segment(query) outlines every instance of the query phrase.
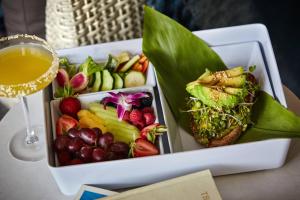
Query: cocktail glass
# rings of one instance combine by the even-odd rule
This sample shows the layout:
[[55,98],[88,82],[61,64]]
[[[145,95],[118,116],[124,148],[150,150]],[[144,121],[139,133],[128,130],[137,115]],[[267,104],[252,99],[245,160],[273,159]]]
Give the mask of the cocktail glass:
[[59,64],[59,60],[53,49],[48,45],[46,41],[33,35],[19,34],[0,38],[0,97],[19,98],[23,108],[24,114],[24,119],[26,127],[14,134],[9,144],[9,150],[14,157],[20,160],[29,161],[40,161],[45,155],[44,151],[45,147],[45,136],[43,127],[39,126],[32,126],[29,111],[27,96],[43,89],[52,82],[52,81],[56,76]]

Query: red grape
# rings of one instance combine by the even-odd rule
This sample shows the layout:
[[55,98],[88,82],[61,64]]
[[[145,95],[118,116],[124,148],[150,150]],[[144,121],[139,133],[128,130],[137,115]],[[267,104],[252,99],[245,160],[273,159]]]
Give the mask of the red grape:
[[71,139],[66,136],[62,135],[62,136],[56,138],[54,143],[55,147],[56,150],[59,151],[66,150],[69,142],[70,140]]
[[116,143],[112,143],[109,147],[109,151],[113,152],[117,155],[121,157],[119,158],[127,158],[128,156],[129,148],[128,144],[127,144],[123,142],[114,142]]
[[106,156],[106,152],[101,148],[95,148],[92,153],[93,161],[97,162],[102,161],[104,161]]
[[85,145],[84,141],[79,138],[74,138],[70,140],[68,144],[68,148],[69,152],[75,152],[80,150],[81,148],[81,147]]
[[97,128],[92,128],[92,130],[96,133],[97,137],[99,137],[103,134],[102,133],[101,129]]
[[71,139],[72,138],[80,137],[80,131],[79,130],[75,128],[72,128],[68,130],[68,135]]
[[113,142],[114,140],[114,136],[110,133],[108,132],[104,134],[99,137],[98,144],[100,147],[106,150]]
[[61,166],[68,165],[71,160],[71,156],[69,152],[65,151],[60,151],[59,153],[58,151],[58,155],[57,153],[59,163]]
[[83,162],[83,161],[77,158],[72,160],[68,163],[71,165],[82,164]]
[[91,129],[87,128],[83,128],[81,129],[80,130],[80,138],[86,143],[90,145],[95,145],[97,140],[97,136],[96,132]]
[[106,159],[109,160],[115,160],[119,159],[119,156],[115,153],[110,151],[106,153]]
[[93,151],[92,147],[88,146],[83,146],[80,150],[80,158],[85,162],[90,162],[92,159],[92,155]]

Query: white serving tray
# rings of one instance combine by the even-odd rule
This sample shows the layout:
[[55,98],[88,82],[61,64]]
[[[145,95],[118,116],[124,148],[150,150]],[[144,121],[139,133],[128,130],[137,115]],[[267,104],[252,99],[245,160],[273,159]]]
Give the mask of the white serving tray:
[[[117,42],[109,43],[94,45],[80,47],[67,49],[57,50],[59,57],[67,57],[70,63],[83,63],[88,56],[90,56],[97,61],[101,61],[105,62],[107,59],[109,54],[117,55],[124,51],[128,52],[132,55],[136,55],[141,54],[142,50],[138,42],[123,41],[122,43]],[[145,72],[146,77],[146,81],[145,85],[154,87],[156,85],[156,81],[154,75],[153,66],[150,62],[149,65],[146,74]],[[52,85],[53,98],[56,99],[54,95],[57,88],[59,87],[56,81],[53,81],[51,85]],[[92,93],[93,92],[87,93],[79,94],[79,96],[84,96]],[[115,90],[110,90],[113,91]]]
[[[111,161],[102,165],[94,164],[60,167],[56,167],[51,145],[49,142],[52,138],[50,114],[49,107],[45,107],[46,121],[46,126],[48,141],[47,147],[48,163],[50,169],[61,191],[65,194],[75,194],[79,189],[81,184],[93,184],[105,188],[110,189],[134,187],[156,182],[200,170],[206,169],[210,169],[214,176],[259,170],[277,168],[283,165],[285,160],[289,145],[291,139],[277,139],[205,149],[199,147],[197,143],[193,142],[188,134],[184,135],[178,127],[169,111],[162,94],[160,93],[165,120],[169,130],[170,145],[169,147],[173,153],[149,157]],[[266,27],[260,24],[248,25],[194,32],[195,34],[209,43],[209,45],[214,46],[219,53],[224,53],[222,57],[227,65],[231,66],[236,65],[249,65],[253,63],[261,66],[256,73],[260,71],[264,73],[260,80],[265,83],[263,88],[278,99],[281,104],[286,105],[278,70],[269,36]],[[142,39],[131,40],[97,45],[97,49],[108,49],[112,44],[115,49],[133,48],[129,50],[140,52],[142,45]],[[83,52],[85,57],[91,53],[96,54],[94,46],[88,46],[74,49],[79,53]],[[251,53],[248,55],[238,55],[246,57],[241,58],[236,55],[229,55],[228,50],[233,50],[236,48],[242,49],[246,53]],[[49,103],[52,94],[51,92],[45,97],[45,101]],[[75,173],[79,175],[65,177],[64,174]],[[224,48],[230,48],[224,52]],[[158,105],[158,112],[161,112]],[[72,52],[72,48],[67,51]],[[262,68],[264,63],[266,68]],[[85,169],[81,170],[84,165]],[[232,58],[227,59],[228,56]],[[260,49],[261,53],[257,50]]]

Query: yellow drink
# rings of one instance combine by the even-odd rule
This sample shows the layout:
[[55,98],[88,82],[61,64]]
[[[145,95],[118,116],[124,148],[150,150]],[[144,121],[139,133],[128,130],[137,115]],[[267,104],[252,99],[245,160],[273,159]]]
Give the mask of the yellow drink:
[[16,45],[1,49],[0,52],[0,96],[9,97],[14,97],[27,95],[38,91],[46,87],[55,77],[57,68],[51,69],[53,58],[52,53],[40,45],[28,44],[23,44],[21,45]]

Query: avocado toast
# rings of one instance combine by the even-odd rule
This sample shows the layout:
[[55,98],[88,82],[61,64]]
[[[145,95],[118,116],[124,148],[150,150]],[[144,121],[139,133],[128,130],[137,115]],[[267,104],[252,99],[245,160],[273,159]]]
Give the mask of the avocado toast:
[[[237,140],[242,132],[246,130],[247,126],[251,123],[250,119],[251,111],[259,86],[254,76],[249,72],[245,72],[243,67],[239,66],[225,71],[212,72],[208,70],[204,73],[196,80],[187,84],[186,89],[190,96],[187,103],[188,108],[187,112],[190,113],[191,121],[191,129],[196,140],[201,144],[208,147],[221,146],[233,143]],[[256,67],[251,67],[248,69],[253,69]]]

